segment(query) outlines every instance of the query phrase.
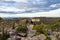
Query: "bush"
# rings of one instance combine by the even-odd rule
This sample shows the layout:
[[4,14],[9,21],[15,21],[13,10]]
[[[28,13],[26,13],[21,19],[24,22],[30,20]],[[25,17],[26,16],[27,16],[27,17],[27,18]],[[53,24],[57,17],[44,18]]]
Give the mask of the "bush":
[[2,27],[2,34],[0,36],[0,40],[7,40],[9,38],[9,34],[7,34],[7,29],[5,33],[4,31],[4,27]]
[[44,40],[51,40],[51,38],[47,36],[48,37]]
[[0,39],[3,40],[7,40],[9,37],[9,35],[5,33],[2,35],[1,35]]
[[27,31],[27,27],[23,26],[19,26],[15,28],[15,30],[21,32],[26,33]]

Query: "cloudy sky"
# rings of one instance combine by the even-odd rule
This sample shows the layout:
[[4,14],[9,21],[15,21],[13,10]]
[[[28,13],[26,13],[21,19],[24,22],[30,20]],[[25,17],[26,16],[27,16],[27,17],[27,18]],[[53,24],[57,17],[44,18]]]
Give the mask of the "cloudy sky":
[[0,17],[60,17],[60,0],[0,0]]

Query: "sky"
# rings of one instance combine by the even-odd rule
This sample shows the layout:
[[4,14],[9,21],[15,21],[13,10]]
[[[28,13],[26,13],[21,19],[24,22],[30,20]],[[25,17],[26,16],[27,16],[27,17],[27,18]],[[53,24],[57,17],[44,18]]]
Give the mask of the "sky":
[[0,17],[60,17],[60,0],[0,0]]

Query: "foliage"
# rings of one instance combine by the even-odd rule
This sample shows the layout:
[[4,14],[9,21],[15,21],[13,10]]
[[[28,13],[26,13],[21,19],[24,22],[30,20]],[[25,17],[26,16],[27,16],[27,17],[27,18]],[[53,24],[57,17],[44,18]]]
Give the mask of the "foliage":
[[42,23],[40,24],[38,24],[34,25],[33,30],[37,30],[42,29],[48,26]]
[[1,35],[1,40],[8,40],[6,39],[10,36],[8,34],[4,33],[5,34]]
[[36,30],[36,35],[43,34],[47,34],[47,30],[45,28],[48,26],[42,23],[40,24],[38,24],[34,25],[33,30]]
[[60,22],[54,22],[51,26],[51,30],[54,31],[59,31],[60,27]]
[[4,27],[2,27],[2,34],[0,36],[0,40],[7,40],[8,37],[9,39],[9,34],[7,34],[7,29],[5,33],[4,31]]
[[0,19],[1,20],[2,20],[1,16]]
[[0,16],[0,22],[2,22],[2,18]]
[[15,28],[15,30],[21,32],[26,33],[27,31],[27,27],[23,26],[19,26]]
[[45,40],[51,40],[51,38],[47,36]]

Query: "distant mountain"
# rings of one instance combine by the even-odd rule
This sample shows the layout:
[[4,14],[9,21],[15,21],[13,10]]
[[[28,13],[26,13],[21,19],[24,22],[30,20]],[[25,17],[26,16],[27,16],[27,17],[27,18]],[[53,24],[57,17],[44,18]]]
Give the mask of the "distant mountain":
[[3,20],[15,20],[19,18],[20,17],[4,17]]

